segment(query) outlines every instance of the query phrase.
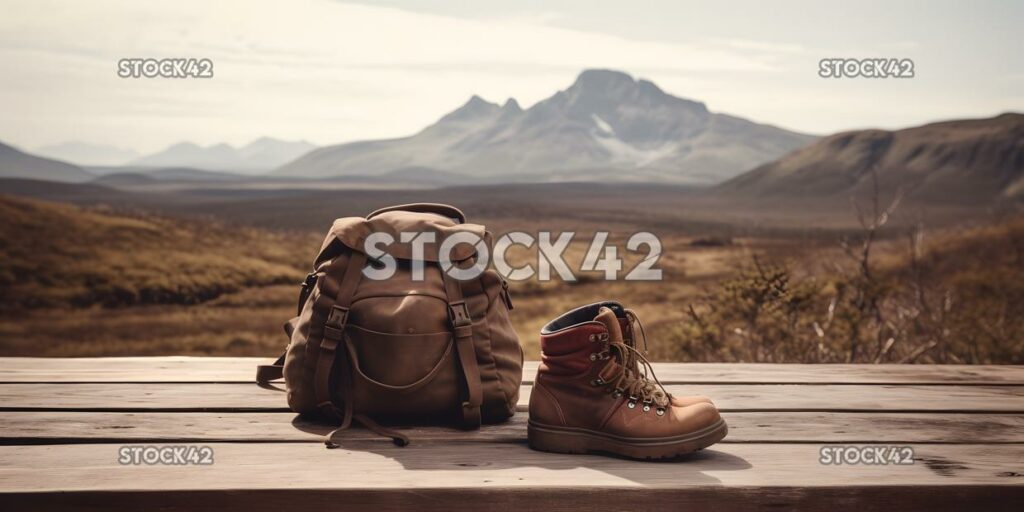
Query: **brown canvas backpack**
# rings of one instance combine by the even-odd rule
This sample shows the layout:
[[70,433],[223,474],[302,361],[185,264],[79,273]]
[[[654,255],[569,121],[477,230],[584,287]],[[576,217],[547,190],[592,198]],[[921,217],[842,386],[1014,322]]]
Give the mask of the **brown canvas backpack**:
[[[328,234],[301,289],[297,315],[284,326],[291,340],[285,353],[272,365],[259,366],[256,381],[262,385],[284,376],[290,409],[304,415],[314,415],[340,422],[339,431],[356,421],[404,446],[409,441],[403,434],[380,426],[375,420],[412,423],[454,422],[468,429],[508,419],[515,412],[522,375],[523,354],[508,315],[512,306],[505,280],[491,268],[470,280],[459,280],[441,269],[440,245],[450,235],[465,231],[477,236],[490,248],[492,238],[482,225],[466,223],[464,214],[452,206],[422,203],[383,208],[366,216],[337,219]],[[376,246],[393,258],[394,272],[388,279],[370,279],[362,269],[385,269],[384,256],[368,257],[364,242],[372,233],[388,233],[395,242]],[[476,247],[463,242],[451,248],[450,261],[462,269],[477,263]],[[401,232],[434,234],[436,242],[423,244],[422,259],[416,258],[412,242],[401,242]],[[415,262],[422,262],[422,280],[413,279]],[[327,447],[336,447],[328,437]]]

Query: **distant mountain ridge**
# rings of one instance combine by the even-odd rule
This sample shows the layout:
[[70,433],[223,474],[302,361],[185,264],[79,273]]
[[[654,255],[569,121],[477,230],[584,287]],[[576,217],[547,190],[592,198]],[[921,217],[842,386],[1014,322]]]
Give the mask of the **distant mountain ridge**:
[[813,141],[815,137],[708,111],[703,103],[671,96],[648,80],[637,80],[622,72],[607,70],[587,70],[569,87],[525,110],[512,98],[500,106],[474,95],[467,103],[416,134],[405,138],[356,142],[319,148],[271,172],[276,175],[300,177],[383,174],[399,168],[424,167],[465,175],[470,180],[615,180],[709,183],[720,182]]
[[216,171],[248,172],[249,173],[267,171],[297,158],[315,148],[313,144],[303,141],[285,141],[263,136],[244,146],[238,148],[223,143],[204,147],[190,142],[184,142],[173,145],[159,152],[132,160],[130,166],[151,167],[193,168]]
[[219,182],[240,182],[252,180],[254,177],[241,174],[190,168],[167,167],[140,172],[129,170],[106,174],[90,182],[95,184],[116,186],[126,184],[154,183],[171,181],[182,182],[212,183]]
[[81,168],[62,161],[36,156],[22,151],[12,146],[0,143],[0,178],[24,178],[53,181],[68,182],[83,182],[91,180],[95,177]]
[[1024,113],[1007,113],[991,118],[946,121],[893,131],[872,129],[837,133],[717,186],[716,193],[764,197],[824,197],[861,193],[872,187],[872,169],[876,173],[880,187],[889,194],[900,188],[907,195],[924,199],[982,204],[1003,199],[1024,199]]
[[72,163],[79,166],[110,166],[123,165],[140,156],[136,151],[103,144],[94,144],[78,141],[71,141],[62,143],[38,147],[34,152],[38,155]]

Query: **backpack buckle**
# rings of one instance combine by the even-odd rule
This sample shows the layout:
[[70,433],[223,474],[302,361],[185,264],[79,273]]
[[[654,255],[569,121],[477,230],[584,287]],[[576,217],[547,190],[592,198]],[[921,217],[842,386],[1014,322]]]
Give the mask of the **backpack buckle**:
[[317,273],[315,271],[308,274],[307,275],[304,280],[301,284],[301,287],[305,290],[313,287],[318,279]]
[[464,300],[455,302],[449,303],[448,308],[449,318],[453,327],[462,327],[469,326],[473,323],[467,306]]
[[514,309],[509,289],[509,285],[507,280],[502,279],[501,284],[502,289],[500,293],[501,297],[506,305],[508,310]]
[[304,306],[310,294],[318,279],[317,273],[315,271],[308,274],[302,283],[297,304],[297,315],[301,315]]
[[326,323],[327,326],[337,329],[343,329],[347,321],[349,309],[338,305],[331,307]]

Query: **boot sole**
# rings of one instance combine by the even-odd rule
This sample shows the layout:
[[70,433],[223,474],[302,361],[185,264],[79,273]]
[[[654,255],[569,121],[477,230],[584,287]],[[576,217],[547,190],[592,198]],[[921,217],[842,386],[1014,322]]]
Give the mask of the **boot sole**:
[[659,438],[635,438],[615,436],[586,429],[545,425],[529,420],[528,425],[528,438],[529,446],[536,450],[556,453],[577,454],[604,452],[636,459],[663,459],[672,458],[704,449],[726,438],[728,428],[723,418],[718,422],[698,431],[679,436]]

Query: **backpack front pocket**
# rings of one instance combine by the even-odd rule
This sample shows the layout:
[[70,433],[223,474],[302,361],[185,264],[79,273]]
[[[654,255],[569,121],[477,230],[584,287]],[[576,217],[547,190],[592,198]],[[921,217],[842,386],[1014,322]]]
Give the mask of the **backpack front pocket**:
[[[419,334],[394,334],[374,331],[350,324],[346,327],[345,344],[348,365],[338,367],[338,371],[350,371],[353,403],[357,411],[373,415],[417,414],[430,415],[448,414],[459,401],[459,372],[453,336],[450,332]],[[346,376],[339,376],[342,381]]]

